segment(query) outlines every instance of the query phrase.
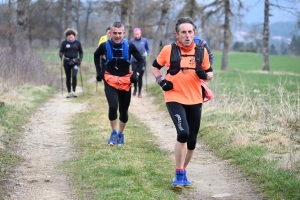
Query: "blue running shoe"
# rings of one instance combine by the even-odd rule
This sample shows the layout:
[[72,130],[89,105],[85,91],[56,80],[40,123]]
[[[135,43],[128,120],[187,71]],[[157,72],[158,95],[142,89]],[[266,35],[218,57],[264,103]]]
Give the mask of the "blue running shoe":
[[124,134],[123,133],[119,133],[117,139],[117,145],[120,146],[124,145],[125,144],[124,139]]
[[188,189],[191,187],[191,183],[187,178],[186,174],[186,170],[184,170],[184,174],[183,183],[184,187]]
[[185,170],[176,170],[176,172],[173,183],[173,187],[180,189],[182,189],[184,187],[184,183],[183,181],[185,172],[183,171]]
[[110,139],[108,140],[108,144],[113,146],[113,145],[117,143],[117,138],[118,134],[116,130],[113,130],[111,133]]

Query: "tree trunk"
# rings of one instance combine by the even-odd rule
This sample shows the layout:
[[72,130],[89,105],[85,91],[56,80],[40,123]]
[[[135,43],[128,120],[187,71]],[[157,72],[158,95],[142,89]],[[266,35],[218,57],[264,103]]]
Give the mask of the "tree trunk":
[[[28,20],[28,15],[30,0],[17,0],[18,6],[16,11],[17,13],[16,28],[14,36],[14,42],[12,46],[12,51],[15,52],[17,48],[23,51],[26,49],[26,27]],[[18,41],[18,44],[15,43]]]
[[57,2],[57,8],[58,6],[57,15],[59,19],[59,25],[60,23],[59,29],[59,33],[60,33],[57,39],[58,41],[58,47],[60,47],[61,41],[62,40],[65,38],[64,32],[63,28],[64,28],[63,24],[64,16],[63,12],[64,4],[64,0],[61,0]]
[[187,7],[187,11],[185,12],[187,12],[187,16],[188,16],[195,20],[194,18],[195,16],[196,0],[189,0],[188,3]]
[[167,17],[168,17],[168,13],[170,8],[170,1],[163,1],[163,3],[161,11],[161,16],[158,24],[158,28],[155,34],[155,39],[153,42],[152,48],[151,51],[151,60],[153,61],[156,57],[161,49],[160,46],[161,48],[164,44],[162,43],[165,29]]
[[230,7],[230,0],[225,0],[224,10],[225,10],[224,31],[224,41],[223,46],[222,59],[222,63],[221,70],[227,70],[228,62],[228,54],[229,50],[230,36],[231,36],[230,31],[230,23],[229,16],[231,12]]
[[132,5],[130,9],[129,18],[129,25],[127,35],[128,40],[131,40],[129,39],[133,38],[133,29],[132,25],[134,16],[134,12],[136,3],[135,0],[131,0],[131,3]]
[[9,12],[10,10],[9,14],[10,12],[9,18],[10,16],[9,23],[9,32],[8,36],[9,46],[12,47],[13,47],[14,43],[14,39],[13,35],[15,26],[14,25],[13,20],[14,22],[13,11],[13,7],[12,2],[13,4],[12,0],[9,0],[8,2]]
[[66,0],[66,5],[65,20],[65,31],[68,28],[72,28],[72,0]]
[[84,31],[84,36],[86,43],[88,39],[88,33],[89,19],[90,15],[92,12],[93,11],[92,6],[93,2],[91,1],[89,1],[88,4],[86,16]]
[[269,9],[270,3],[269,5],[269,0],[265,0],[264,17],[263,34],[263,69],[261,70],[266,71],[270,71],[269,60],[269,26]]
[[132,30],[130,23],[130,16],[132,15],[133,9],[133,0],[122,0],[121,3],[121,21],[124,26],[125,30],[127,33],[128,34],[124,37],[128,40],[130,39],[130,35],[129,31]]
[[79,41],[80,41],[80,37],[81,35],[79,33],[80,29],[80,25],[79,21],[80,17],[80,10],[81,0],[77,0],[75,8],[75,15],[76,13],[75,20],[76,26],[78,33],[78,35],[76,36]]

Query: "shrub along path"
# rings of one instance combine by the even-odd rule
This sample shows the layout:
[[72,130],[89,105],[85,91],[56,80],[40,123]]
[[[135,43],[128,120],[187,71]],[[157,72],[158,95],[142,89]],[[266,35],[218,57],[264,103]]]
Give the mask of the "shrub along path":
[[[194,155],[187,169],[187,174],[189,179],[192,183],[192,189],[186,189],[180,194],[179,199],[198,200],[214,199],[231,200],[259,200],[264,199],[260,193],[252,186],[250,181],[242,175],[237,168],[225,161],[218,159],[205,145],[200,142],[198,142]],[[131,103],[129,111],[136,116],[149,127],[151,132],[156,136],[161,149],[170,152],[174,162],[174,148],[176,136],[176,131],[174,126],[168,113],[159,109],[159,106],[153,103],[154,97],[148,96],[144,93],[142,98],[132,97]],[[170,185],[171,187],[172,180],[170,180]],[[175,168],[169,170],[174,170],[175,173]]]

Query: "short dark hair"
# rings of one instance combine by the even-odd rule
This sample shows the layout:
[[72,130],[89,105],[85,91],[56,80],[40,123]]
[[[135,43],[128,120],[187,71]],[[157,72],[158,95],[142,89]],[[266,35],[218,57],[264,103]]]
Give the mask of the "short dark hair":
[[110,28],[114,27],[118,28],[122,28],[124,32],[124,26],[121,22],[115,21],[117,22],[112,23],[110,27]]
[[180,32],[179,31],[179,26],[184,23],[189,23],[194,26],[193,27],[193,28],[196,33],[197,28],[195,24],[194,23],[193,19],[189,17],[182,17],[178,19],[176,23],[175,28],[176,33]]
[[111,27],[107,27],[109,28],[106,28],[106,32],[109,30],[111,30]]

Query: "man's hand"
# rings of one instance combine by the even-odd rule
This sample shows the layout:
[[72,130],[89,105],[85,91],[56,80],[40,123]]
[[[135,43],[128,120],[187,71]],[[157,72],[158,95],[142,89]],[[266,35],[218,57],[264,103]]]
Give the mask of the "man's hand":
[[165,79],[161,81],[160,84],[160,85],[164,91],[168,91],[172,89],[173,89],[173,83],[172,82]]
[[59,56],[62,60],[63,55],[62,51],[61,53],[60,51]]
[[101,75],[97,75],[96,78],[98,82],[101,82],[102,80],[102,76]]
[[131,83],[137,83],[139,78],[139,73],[137,72],[133,72],[133,73],[130,78]]

